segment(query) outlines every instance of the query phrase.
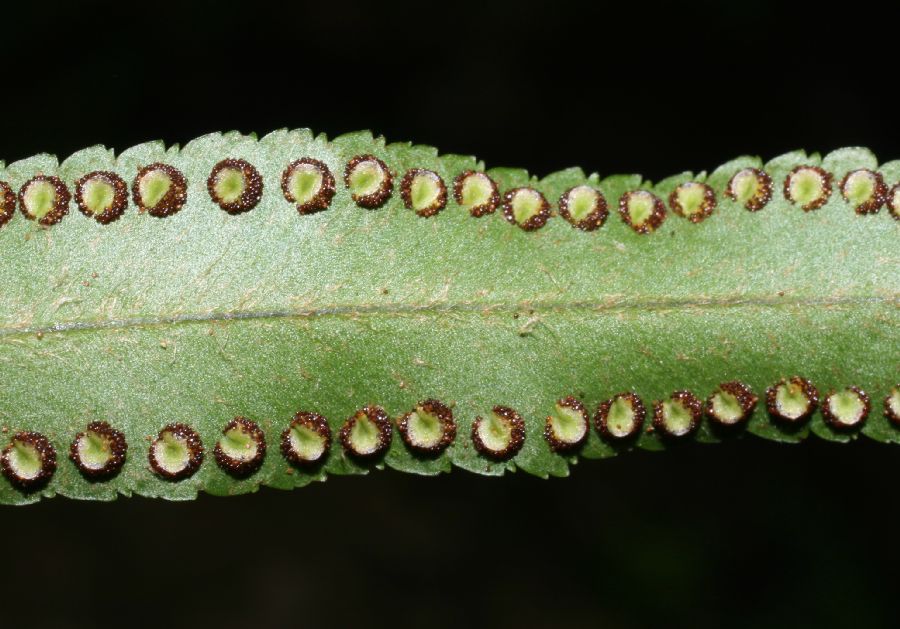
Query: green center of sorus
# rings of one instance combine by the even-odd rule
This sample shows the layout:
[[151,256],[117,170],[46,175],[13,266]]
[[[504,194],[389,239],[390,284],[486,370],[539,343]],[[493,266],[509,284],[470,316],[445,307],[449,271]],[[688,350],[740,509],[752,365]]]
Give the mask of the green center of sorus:
[[465,178],[462,184],[461,189],[462,205],[466,207],[477,206],[487,204],[490,200],[493,193],[493,187],[489,178],[482,173],[473,173]]
[[655,200],[651,193],[644,191],[636,191],[629,196],[627,203],[627,209],[629,217],[633,225],[639,226],[644,224],[653,215],[655,208]]
[[833,416],[839,420],[842,424],[849,425],[853,425],[862,420],[865,413],[866,407],[865,403],[855,391],[848,389],[844,389],[829,396],[828,403],[829,410]]
[[634,410],[630,401],[627,398],[619,397],[614,400],[609,409],[606,420],[606,426],[609,433],[616,437],[624,437],[631,434],[634,429],[636,419]]
[[314,165],[308,164],[299,164],[291,173],[288,183],[288,188],[295,201],[300,204],[304,204],[309,202],[318,195],[322,187],[324,178],[321,172]]
[[874,174],[866,170],[858,170],[851,173],[847,178],[843,189],[843,193],[846,199],[853,205],[861,205],[871,200],[876,191],[877,185],[877,181]]
[[522,224],[526,222],[541,211],[543,204],[541,196],[537,191],[530,189],[521,189],[514,194],[511,203],[512,212],[514,218],[517,223]]
[[428,208],[435,204],[441,192],[440,182],[436,174],[428,172],[429,173],[420,173],[414,176],[410,184],[410,199],[413,210],[418,211]]
[[444,426],[440,419],[436,414],[428,412],[419,405],[409,415],[407,419],[407,435],[411,442],[417,446],[424,448],[432,448],[438,445],[444,437]]
[[693,416],[691,410],[678,400],[665,400],[662,405],[662,420],[668,432],[674,436],[681,436],[687,434],[691,429],[693,420]]
[[512,438],[512,425],[506,418],[492,411],[478,424],[478,434],[483,444],[489,451],[500,452],[506,449],[511,444]]
[[689,217],[703,212],[703,207],[706,197],[706,190],[704,186],[695,182],[688,182],[679,186],[676,190],[676,198],[683,214]]
[[57,193],[56,188],[51,182],[41,180],[32,182],[29,184],[23,196],[26,211],[37,219],[41,219],[53,210],[57,201]]
[[95,215],[100,214],[109,209],[113,206],[115,198],[115,189],[113,185],[104,179],[98,177],[94,177],[83,184],[82,189],[82,200],[84,204],[91,213]]
[[190,462],[191,454],[190,447],[185,439],[176,435],[167,430],[154,444],[154,455],[157,463],[162,469],[171,474],[175,474],[187,468]]
[[375,453],[379,448],[381,441],[381,436],[379,428],[368,416],[363,413],[359,413],[356,418],[350,431],[349,438],[351,444],[355,452],[363,455]]
[[37,478],[41,473],[43,461],[39,451],[34,445],[20,440],[15,440],[13,447],[8,456],[9,465],[18,477],[24,480],[31,480]]
[[825,181],[821,173],[811,168],[804,168],[796,171],[790,176],[789,189],[791,200],[795,203],[802,205],[808,205],[820,199],[825,192]]
[[254,436],[250,433],[241,425],[237,425],[225,431],[219,442],[219,446],[224,454],[233,459],[240,461],[251,461],[256,457],[258,450],[258,444]]
[[568,406],[557,403],[554,408],[554,412],[548,417],[550,426],[553,433],[556,438],[563,443],[572,444],[579,442],[584,436],[588,429],[587,422],[582,412]]
[[302,424],[298,424],[291,427],[289,434],[289,440],[291,448],[301,460],[310,461],[315,461],[323,456],[326,448],[326,438],[315,430]]
[[386,174],[380,164],[373,160],[367,160],[361,162],[354,167],[349,178],[351,193],[357,196],[367,196],[375,193],[379,190],[385,179]]
[[224,203],[234,203],[239,200],[246,189],[247,185],[246,177],[241,169],[232,167],[224,167],[216,175],[214,186],[214,190],[217,198]]
[[568,193],[566,201],[569,214],[576,221],[581,221],[591,214],[596,209],[599,195],[596,190],[588,186],[582,185],[574,188]]
[[76,447],[80,463],[86,468],[95,470],[102,469],[113,457],[111,444],[108,438],[94,431],[88,430],[79,439]]
[[156,169],[145,174],[141,179],[138,187],[142,206],[146,208],[154,208],[164,198],[171,188],[173,184],[171,177],[162,170]]
[[711,402],[712,410],[716,418],[721,422],[727,424],[731,424],[735,423],[741,419],[745,411],[736,395],[726,391],[718,390],[712,397]]
[[775,402],[778,410],[781,415],[790,419],[796,419],[804,415],[809,411],[810,401],[802,386],[792,382],[788,382],[778,386],[776,390]]
[[742,204],[745,204],[756,196],[760,191],[762,185],[758,176],[754,170],[748,168],[742,170],[735,174],[731,181],[731,192],[736,201]]
[[893,190],[893,191],[889,200],[889,206],[893,209],[895,213],[900,213],[900,185]]

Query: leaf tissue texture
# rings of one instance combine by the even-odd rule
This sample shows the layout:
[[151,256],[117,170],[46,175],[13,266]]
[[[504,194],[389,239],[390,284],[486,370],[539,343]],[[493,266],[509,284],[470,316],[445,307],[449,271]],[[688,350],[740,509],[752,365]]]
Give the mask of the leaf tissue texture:
[[[520,169],[486,168],[476,159],[357,133],[330,139],[302,130],[275,132],[261,139],[234,133],[206,135],[180,148],[150,142],[120,153],[93,146],[62,161],[44,154],[0,167],[0,213],[8,216],[0,230],[0,434],[3,449],[0,503],[29,503],[46,496],[109,500],[122,493],[190,500],[199,490],[223,496],[254,491],[261,485],[287,489],[335,475],[385,468],[432,475],[457,467],[491,476],[518,469],[540,476],[564,476],[579,458],[604,458],[635,448],[666,449],[688,440],[711,442],[751,435],[793,443],[806,438],[900,440],[891,409],[898,407],[898,216],[900,161],[880,164],[868,150],[848,147],[823,156],[796,151],[767,162],[744,156],[706,173],[685,172],[652,184],[637,175],[600,176],[572,168],[539,179]],[[631,391],[645,406],[646,420],[631,438],[618,439],[598,429],[602,402]],[[710,419],[712,393],[733,380],[746,385],[753,414],[725,430]],[[575,223],[600,205],[599,191],[609,215],[595,230],[577,229],[561,215],[561,204]],[[491,180],[497,185],[496,211],[475,218],[469,208],[480,189],[490,206]],[[106,225],[79,211],[79,201],[96,212],[112,207],[116,193],[123,213]],[[299,411],[320,419],[319,429],[283,434]],[[128,190],[109,183],[91,188],[82,178],[95,171],[117,174]],[[465,171],[476,171],[471,198],[455,194],[454,181]],[[708,216],[672,211],[710,198],[716,206]],[[722,416],[741,415],[741,397],[724,396]],[[777,410],[807,416],[780,422],[766,405],[769,387]],[[292,447],[322,457],[312,465],[284,455]],[[128,445],[123,460],[114,441],[95,424],[102,421]],[[790,378],[804,378],[819,394],[807,410],[809,396]],[[209,180],[216,165],[234,159],[218,180]],[[620,402],[607,407],[609,423],[623,413]],[[333,179],[330,197],[327,179],[311,160],[324,164]],[[286,177],[290,164],[304,158],[306,166]],[[320,203],[297,209],[317,192]],[[53,212],[69,210],[54,224]]]

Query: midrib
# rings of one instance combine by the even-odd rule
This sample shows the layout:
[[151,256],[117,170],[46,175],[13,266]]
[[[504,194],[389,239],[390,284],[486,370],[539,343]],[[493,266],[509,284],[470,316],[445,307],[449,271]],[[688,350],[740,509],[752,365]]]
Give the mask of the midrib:
[[880,304],[900,306],[900,294],[890,297],[862,296],[831,296],[812,298],[794,298],[787,296],[761,297],[738,296],[712,299],[700,298],[637,300],[575,301],[525,301],[514,303],[466,302],[394,303],[343,305],[305,309],[216,311],[205,313],[186,313],[168,316],[154,316],[117,319],[96,319],[66,322],[54,325],[0,325],[0,338],[42,334],[63,334],[76,332],[109,331],[137,328],[242,321],[255,321],[333,317],[352,319],[358,317],[371,316],[436,315],[448,313],[480,313],[485,316],[516,313],[563,313],[567,312],[614,313],[634,311],[697,310],[771,308],[815,308]]

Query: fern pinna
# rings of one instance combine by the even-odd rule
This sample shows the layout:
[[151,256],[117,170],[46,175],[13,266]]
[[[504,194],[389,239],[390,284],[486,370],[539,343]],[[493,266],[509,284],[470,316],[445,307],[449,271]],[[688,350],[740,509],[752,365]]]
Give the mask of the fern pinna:
[[796,151],[768,161],[742,157],[706,173],[685,172],[651,184],[637,175],[587,176],[578,167],[537,178],[520,169],[486,168],[476,159],[357,133],[329,139],[302,130],[275,132],[261,139],[236,133],[205,135],[180,148],[149,142],[116,155],[101,146],[80,151],[62,162],[42,154],[0,168],[0,427],[3,439],[0,503],[28,503],[52,495],[108,500],[122,493],[188,500],[201,491],[222,495],[300,486],[333,474],[354,474],[385,467],[431,475],[458,467],[490,476],[518,469],[540,476],[566,475],[577,458],[605,458],[634,448],[659,449],[752,436],[789,442],[806,439],[899,441],[900,435],[898,376],[898,236],[900,161],[879,164],[867,149],[844,148],[823,156]]

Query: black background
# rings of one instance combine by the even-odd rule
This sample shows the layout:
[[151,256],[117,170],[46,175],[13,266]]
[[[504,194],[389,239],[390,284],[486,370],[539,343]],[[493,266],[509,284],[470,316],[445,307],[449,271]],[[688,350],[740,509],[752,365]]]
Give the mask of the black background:
[[[899,451],[867,442],[842,447],[814,441],[794,448],[748,439],[735,443],[581,463],[568,479],[544,481],[517,474],[497,481],[460,472],[433,480],[380,471],[361,478],[339,478],[302,490],[179,504],[133,499],[100,505],[56,499],[22,509],[0,509],[0,619],[1,626],[95,626],[101,624],[184,626],[588,626],[878,627],[891,624],[896,595]],[[655,179],[687,169],[700,171],[747,152],[768,158],[799,147],[823,152],[845,145],[869,145],[883,161],[900,157],[896,120],[896,16],[855,2],[829,12],[810,4],[792,9],[775,3],[710,3],[610,6],[417,4],[400,7],[375,3],[141,2],[124,9],[100,3],[42,4],[0,11],[0,156],[8,162],[44,151],[62,156],[97,142],[120,150],[151,138],[179,144],[205,132],[235,129],[246,132],[306,126],[332,135],[367,128],[393,139],[432,144],[445,152],[474,153],[491,165],[523,166],[541,175],[573,164],[599,173],[638,172]]]

